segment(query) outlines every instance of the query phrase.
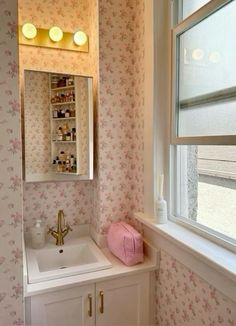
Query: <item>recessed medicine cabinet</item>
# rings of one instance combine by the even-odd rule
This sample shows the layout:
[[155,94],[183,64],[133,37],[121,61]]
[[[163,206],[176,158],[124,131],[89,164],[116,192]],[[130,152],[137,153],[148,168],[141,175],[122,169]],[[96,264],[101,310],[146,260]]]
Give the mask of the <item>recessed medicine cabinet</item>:
[[26,182],[89,180],[93,179],[93,92],[92,77],[78,76],[59,73],[25,70],[24,75],[23,119],[24,121],[24,174]]

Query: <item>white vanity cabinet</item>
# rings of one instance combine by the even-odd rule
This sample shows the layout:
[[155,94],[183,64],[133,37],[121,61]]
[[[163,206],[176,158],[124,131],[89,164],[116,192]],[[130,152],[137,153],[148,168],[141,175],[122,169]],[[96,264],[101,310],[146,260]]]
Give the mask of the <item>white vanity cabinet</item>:
[[31,297],[31,320],[30,325],[35,326],[91,326],[95,325],[95,317],[94,313],[95,309],[95,303],[93,299],[95,291],[94,284],[84,286],[80,286],[68,289],[35,296]]
[[73,288],[58,291],[34,296],[31,297],[31,325],[36,326],[95,326],[128,326],[149,325],[149,273],[142,273],[135,275],[112,279],[83,286],[77,286]]
[[96,305],[96,326],[124,326],[149,325],[149,273],[140,274],[108,281],[100,282],[96,284],[96,296],[97,300]]

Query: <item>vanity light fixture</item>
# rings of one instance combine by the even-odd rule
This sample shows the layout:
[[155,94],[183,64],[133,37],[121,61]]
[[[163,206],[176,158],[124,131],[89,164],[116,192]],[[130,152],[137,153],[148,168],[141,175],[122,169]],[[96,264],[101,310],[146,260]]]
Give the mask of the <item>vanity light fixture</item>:
[[24,36],[24,37],[30,40],[34,39],[37,35],[37,30],[35,26],[31,23],[25,23],[22,27],[22,32]]
[[78,31],[74,33],[74,43],[78,46],[82,46],[86,44],[87,40],[87,35],[82,31]]
[[63,31],[61,30],[62,29],[56,26],[52,26],[54,27],[51,27],[49,31],[49,35],[50,39],[54,42],[60,42],[63,38]]
[[33,24],[27,22],[23,26],[19,26],[19,44],[22,45],[42,47],[55,49],[59,49],[80,52],[89,52],[89,39],[86,33],[80,30],[79,30],[74,33],[68,32],[64,32],[61,28],[57,26],[53,26],[49,29],[35,27]]

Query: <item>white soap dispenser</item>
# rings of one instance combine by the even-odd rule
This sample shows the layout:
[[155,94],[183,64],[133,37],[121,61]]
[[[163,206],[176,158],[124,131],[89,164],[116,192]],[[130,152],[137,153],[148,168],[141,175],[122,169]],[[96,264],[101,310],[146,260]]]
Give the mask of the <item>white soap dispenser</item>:
[[158,198],[155,203],[155,223],[159,224],[163,224],[167,223],[168,219],[167,218],[167,204],[163,197],[164,178],[164,176],[163,174],[159,176],[159,193]]
[[36,221],[35,225],[31,228],[31,242],[32,248],[37,249],[43,248],[45,245],[45,228],[41,220],[36,220]]

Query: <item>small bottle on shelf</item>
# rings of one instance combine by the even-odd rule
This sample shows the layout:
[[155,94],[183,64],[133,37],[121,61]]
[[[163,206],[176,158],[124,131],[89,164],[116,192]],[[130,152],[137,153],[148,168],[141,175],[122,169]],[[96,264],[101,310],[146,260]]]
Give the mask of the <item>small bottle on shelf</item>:
[[53,110],[53,118],[58,118],[58,111],[55,107]]
[[59,103],[60,101],[60,97],[59,93],[56,93],[55,100],[54,104],[55,103]]
[[60,116],[61,114],[61,118],[65,118],[65,109],[61,109],[61,113]]
[[71,141],[71,133],[69,132],[67,132],[66,137],[66,141]]
[[63,134],[65,135],[69,132],[69,128],[68,123],[64,123],[62,127]]
[[74,155],[71,155],[70,160],[71,170],[73,173],[73,169],[75,162],[75,160]]
[[58,173],[63,172],[62,169],[62,163],[59,159],[57,166],[57,172],[60,172]]
[[66,161],[63,161],[62,164],[62,172],[65,172],[66,170]]
[[71,135],[71,139],[72,141],[76,141],[76,128],[72,128]]
[[75,158],[74,169],[75,174],[77,170],[77,160]]
[[58,142],[59,141],[63,141],[63,135],[62,128],[60,127],[58,128],[57,137]]
[[53,172],[55,172],[57,171],[57,164],[56,160],[53,160],[53,164],[52,162],[53,166],[52,168]]
[[74,81],[72,77],[68,77],[67,82],[67,86],[73,86],[74,85]]
[[67,156],[65,168],[66,172],[71,172],[71,167],[70,156]]
[[61,101],[62,103],[66,102],[66,98],[65,94],[62,93],[61,96]]
[[66,155],[64,151],[61,151],[59,155],[60,162],[61,160],[62,162],[66,160]]
[[58,87],[58,83],[59,79],[58,75],[52,75],[51,78],[51,88],[53,89]]
[[73,102],[73,94],[72,90],[69,94],[68,100],[69,102]]
[[65,112],[65,118],[69,118],[70,116],[70,110],[68,108]]
[[66,102],[69,102],[70,100],[70,96],[68,91],[65,96],[66,100]]
[[70,110],[70,115],[71,117],[75,117],[75,110],[74,105]]

